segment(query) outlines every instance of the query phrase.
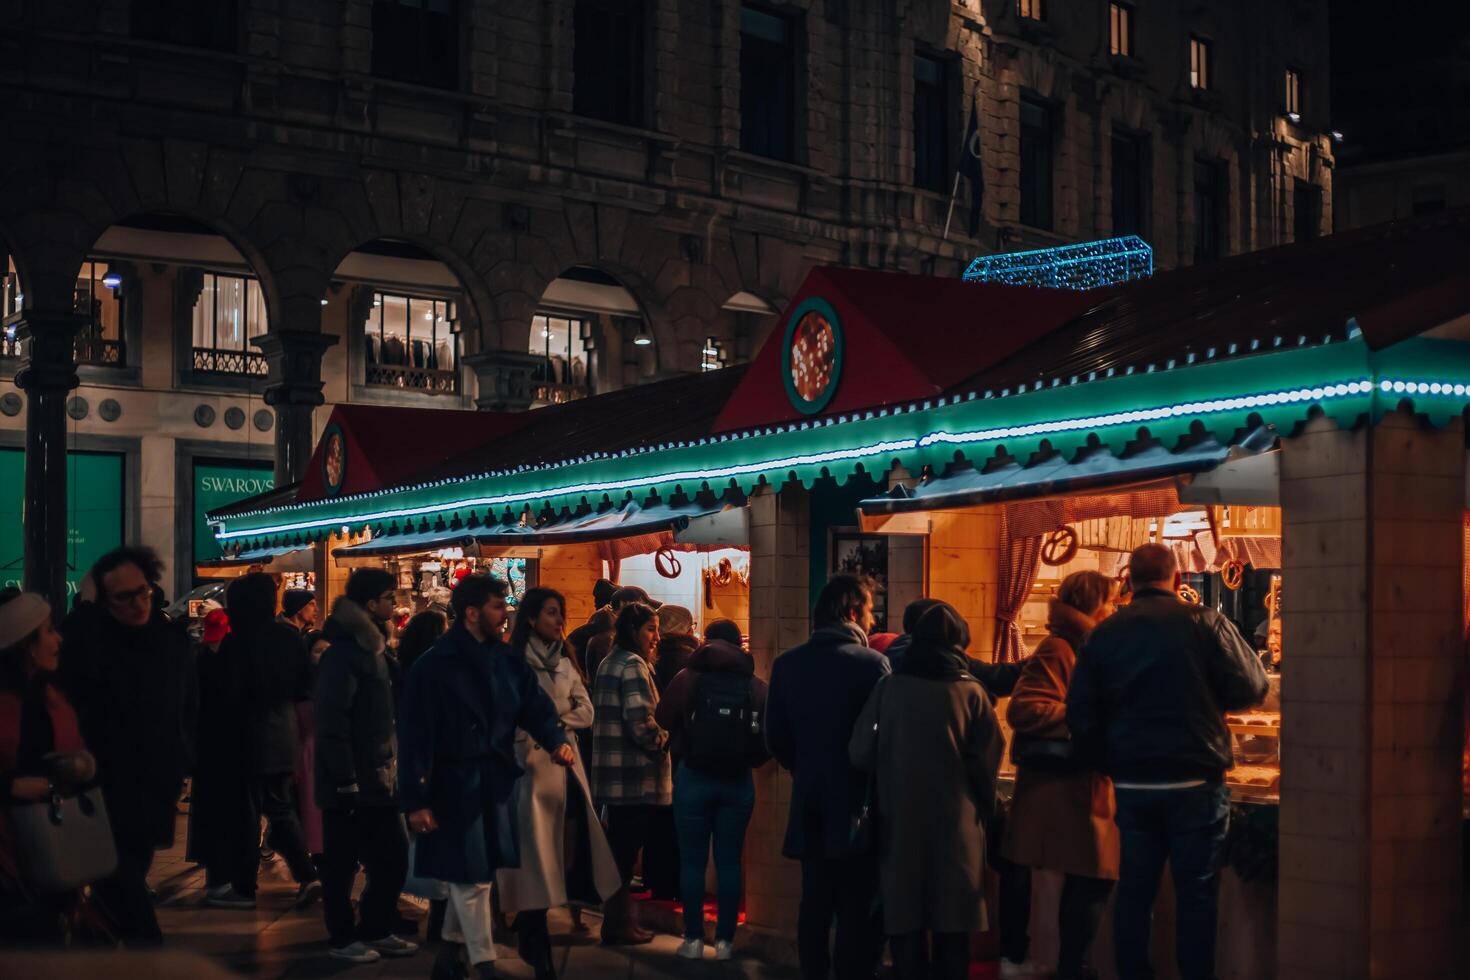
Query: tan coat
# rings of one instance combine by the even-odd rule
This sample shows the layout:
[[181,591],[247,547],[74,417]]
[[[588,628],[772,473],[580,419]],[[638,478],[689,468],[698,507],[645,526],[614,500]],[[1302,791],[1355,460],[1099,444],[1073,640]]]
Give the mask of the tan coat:
[[866,771],[876,765],[878,854],[885,931],[891,935],[921,931],[968,932],[986,928],[984,894],[985,820],[994,807],[994,779],[1004,747],[994,710],[979,683],[967,675],[954,681],[899,674],[881,680],[869,699],[855,727],[850,746],[852,765]]
[[[1114,820],[1115,804],[1111,780],[1096,771],[1056,772],[1020,765],[1002,852],[1013,863],[1076,875],[1117,880],[1119,862],[1119,836]],[[1074,608],[1053,599],[1048,620],[1049,635],[1025,664],[1009,704],[1006,718],[1016,734],[1048,738],[1068,738],[1065,697],[1076,665],[1076,652],[1092,623]]]
[[[566,824],[569,786],[575,779],[585,811],[585,825],[590,831],[594,884],[605,900],[621,888],[621,878],[591,800],[591,794],[580,753],[571,770],[557,765],[546,751],[523,730],[516,731],[515,756],[526,773],[515,782],[514,795],[521,863],[518,869],[500,869],[496,875],[501,907],[508,913],[557,907],[567,904],[566,873]],[[554,669],[549,671],[534,650],[527,650],[527,661],[533,668],[542,687],[555,704],[563,727],[569,731],[589,728],[593,721],[592,701],[581,678],[565,655],[559,658]],[[569,737],[568,744],[577,752],[577,739]]]

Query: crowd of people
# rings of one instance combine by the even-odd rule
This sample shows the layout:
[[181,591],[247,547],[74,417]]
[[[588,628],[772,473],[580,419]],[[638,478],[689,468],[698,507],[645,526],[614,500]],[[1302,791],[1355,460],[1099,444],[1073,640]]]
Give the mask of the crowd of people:
[[[397,900],[405,890],[428,899],[433,978],[495,975],[496,932],[508,929],[539,980],[556,977],[547,910],[601,905],[604,944],[648,943],[630,896],[641,889],[683,901],[682,958],[705,958],[705,871],[712,849],[716,883],[715,959],[732,957],[742,893],[742,849],[757,797],[752,772],[772,757],[792,775],[783,853],[800,863],[799,960],[805,980],[873,978],[887,946],[902,979],[967,977],[973,934],[993,926],[1002,934],[1002,977],[1038,974],[1028,960],[1031,870],[1061,872],[1059,979],[1093,977],[1087,954],[1110,899],[1119,976],[1148,978],[1151,912],[1166,861],[1175,881],[1180,975],[1190,980],[1213,977],[1218,874],[1229,810],[1223,775],[1233,762],[1223,714],[1261,701],[1268,685],[1259,659],[1224,616],[1178,600],[1179,575],[1169,549],[1147,544],[1129,557],[1130,602],[1117,611],[1114,580],[1092,571],[1068,575],[1050,609],[1047,640],[1020,664],[994,665],[969,657],[970,626],[949,603],[923,598],[904,610],[902,635],[871,635],[873,594],[866,579],[838,574],[816,596],[811,639],[775,658],[766,684],[733,621],[713,621],[698,638],[691,611],[600,580],[590,621],[568,632],[566,599],[553,589],[529,588],[513,611],[506,583],[481,574],[459,580],[448,608],[423,611],[393,636],[396,578],[380,568],[354,570],[318,633],[312,594],[280,591],[271,575],[247,574],[232,583],[197,644],[160,610],[158,559],[144,548],[122,548],[99,560],[58,634],[45,600],[13,589],[0,594],[0,926],[5,942],[112,941],[131,947],[163,942],[146,876],[155,851],[172,845],[179,797],[189,776],[189,855],[205,868],[205,905],[253,909],[263,853],[278,856],[296,883],[299,909],[321,900],[331,956],[355,964],[417,953],[417,923],[400,919]],[[11,811],[94,786],[104,799],[117,860],[85,890],[40,891],[14,841]],[[995,706],[1006,697],[1017,783],[1008,808],[998,804],[997,778],[1006,746]],[[987,871],[1000,873],[999,909],[986,908]]]

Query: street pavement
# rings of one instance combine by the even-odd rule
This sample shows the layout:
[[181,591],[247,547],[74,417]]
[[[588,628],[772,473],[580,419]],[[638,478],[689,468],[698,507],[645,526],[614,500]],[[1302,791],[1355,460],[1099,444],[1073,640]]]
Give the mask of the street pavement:
[[[344,964],[329,957],[319,903],[302,912],[292,908],[296,890],[280,860],[262,866],[257,906],[252,912],[203,908],[203,869],[184,862],[182,844],[186,830],[182,820],[177,837],[181,846],[158,855],[149,880],[159,895],[158,915],[170,952],[198,954],[236,975],[287,980],[334,977],[352,980],[375,978],[427,978],[434,952],[423,948],[413,958],[384,959],[369,965]],[[596,939],[601,917],[587,913],[588,932],[573,934],[568,913],[554,909],[550,917],[559,975],[568,980],[658,980],[662,978],[785,980],[797,976],[797,971],[774,969],[743,955],[724,963],[714,962],[712,944],[703,963],[681,960],[674,955],[678,940],[672,935],[659,935],[651,946],[603,948]],[[533,972],[518,959],[513,948],[501,945],[497,969],[506,978],[531,978]],[[141,970],[133,974],[158,978],[171,970]],[[201,963],[194,980],[217,975]],[[421,912],[405,904],[404,914],[417,917]],[[424,927],[421,922],[416,941],[424,942]],[[92,975],[78,971],[67,971],[70,976]]]

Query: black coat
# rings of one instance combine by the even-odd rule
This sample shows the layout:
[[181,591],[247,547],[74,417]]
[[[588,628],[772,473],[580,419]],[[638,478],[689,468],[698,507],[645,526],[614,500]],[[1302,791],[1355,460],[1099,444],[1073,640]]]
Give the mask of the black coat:
[[237,694],[244,706],[249,751],[245,761],[252,775],[273,775],[293,772],[297,764],[298,734],[295,704],[311,697],[311,667],[301,631],[276,617],[277,599],[276,583],[271,576],[259,573],[242,576],[229,586],[226,597],[231,630],[219,649],[233,676]]
[[1230,735],[1222,713],[1241,710],[1262,702],[1268,690],[1268,680],[1259,658],[1228,619],[1210,608],[1183,603],[1173,594],[1155,588],[1136,592],[1131,603],[1093,629],[1080,653],[1067,695],[1067,723],[1078,752],[1085,754],[1117,781],[1165,782],[1197,779],[1220,780],[1233,763]]
[[239,693],[237,672],[226,659],[224,648],[214,652],[201,644],[196,651],[199,699],[196,746],[197,758],[190,799],[190,844],[192,856],[208,867],[225,867],[238,856],[240,840],[250,838],[253,812],[249,794],[250,735],[245,704]]
[[450,629],[409,671],[403,702],[403,778],[399,793],[404,812],[431,809],[439,828],[416,839],[415,872],[418,876],[459,883],[493,882],[496,870],[521,866],[513,788],[523,771],[516,761],[514,744],[517,727],[524,730],[543,748],[552,752],[568,741],[555,706],[524,657],[505,644],[485,645],[474,639],[462,625]]
[[148,624],[140,628],[124,627],[94,602],[79,601],[63,625],[64,647],[57,681],[77,712],[84,739],[97,761],[98,774],[115,837],[123,847],[166,847],[172,845],[177,805],[184,777],[192,770],[198,692],[194,661],[186,629],[156,611]]
[[[1013,663],[990,663],[966,656],[968,671],[980,684],[993,701],[1010,696],[1015,688],[1024,666],[1024,661]],[[912,642],[910,634],[901,634],[887,649],[886,654],[893,672],[901,672],[903,660]]]
[[774,758],[793,774],[792,798],[783,852],[787,857],[845,857],[849,852],[850,821],[865,794],[865,777],[849,764],[849,741],[856,721],[874,687],[890,670],[886,657],[859,641],[860,632],[836,628],[818,630],[808,642],[779,656],[772,667],[767,704],[766,742]]
[[384,634],[360,605],[344,597],[337,599],[323,632],[329,643],[318,664],[314,698],[316,727],[315,787],[317,805],[324,810],[339,808],[340,790],[356,787],[358,805],[369,807],[396,806],[397,747],[394,714],[394,703]]

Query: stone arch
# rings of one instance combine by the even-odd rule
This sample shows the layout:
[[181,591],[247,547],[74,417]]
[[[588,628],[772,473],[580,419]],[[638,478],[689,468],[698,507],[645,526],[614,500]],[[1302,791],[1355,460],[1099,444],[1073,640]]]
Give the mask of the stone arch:
[[[534,317],[542,310],[584,311],[592,318],[593,344],[588,362],[585,367],[595,390],[610,390],[656,376],[669,369],[669,360],[677,342],[667,315],[655,317],[649,303],[650,286],[615,263],[592,261],[573,264],[543,284],[525,323],[525,342],[510,350],[530,352]],[[625,371],[630,346],[635,356],[633,374]]]

